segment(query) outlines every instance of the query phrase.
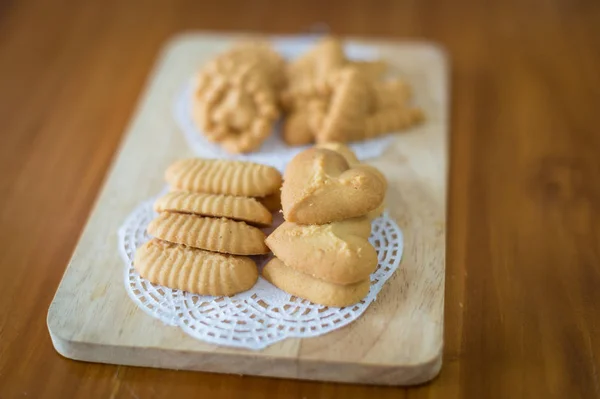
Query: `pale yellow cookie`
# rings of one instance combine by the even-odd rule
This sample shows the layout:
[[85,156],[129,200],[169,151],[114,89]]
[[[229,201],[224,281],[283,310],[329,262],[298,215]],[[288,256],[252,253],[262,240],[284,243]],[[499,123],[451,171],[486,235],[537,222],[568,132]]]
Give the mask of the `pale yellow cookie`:
[[364,215],[378,207],[385,196],[386,187],[379,174],[361,165],[350,166],[342,155],[334,151],[316,148],[312,148],[302,152],[293,158],[286,168],[284,183],[282,187],[282,207],[284,218],[289,221],[301,224],[322,224]]
[[163,212],[148,225],[147,231],[150,235],[163,240],[205,250],[238,255],[256,255],[270,252],[264,243],[265,235],[260,229],[250,226],[243,222],[237,222],[229,219],[221,218],[200,217],[195,215]]
[[273,257],[262,270],[263,277],[277,287],[290,294],[310,301],[316,304],[333,307],[340,307],[349,306],[359,302],[368,295],[370,288],[370,282],[369,278],[350,285],[339,285],[326,282],[312,277],[297,271],[287,266],[279,259]]
[[178,161],[169,166],[165,174],[166,182],[175,189],[184,191],[252,197],[263,197],[275,193],[281,185],[282,181],[281,174],[273,167],[249,162],[214,159],[191,158]]
[[179,289],[200,295],[229,296],[248,290],[256,283],[258,276],[257,266],[250,257],[226,255],[188,247],[154,239],[137,248],[134,260],[134,267],[142,277],[152,283],[175,289]]
[[159,198],[154,204],[154,210],[157,212],[174,212],[195,214],[200,216],[221,217],[245,222],[263,227],[270,226],[272,222],[272,215],[270,211],[258,201],[253,198],[200,193],[193,193],[181,191],[171,192]]
[[377,268],[378,260],[376,250],[368,241],[371,227],[370,220],[365,217],[361,217],[320,225],[300,225],[286,221],[267,237],[266,243],[273,253],[289,267],[318,279],[337,284],[351,284],[367,278]]

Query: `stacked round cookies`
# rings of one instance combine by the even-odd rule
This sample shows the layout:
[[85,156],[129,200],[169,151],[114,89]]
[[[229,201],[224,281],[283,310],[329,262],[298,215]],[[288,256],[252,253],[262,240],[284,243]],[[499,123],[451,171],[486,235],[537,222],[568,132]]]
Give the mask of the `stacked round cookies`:
[[361,164],[347,147],[337,144],[330,144],[301,152],[288,165],[285,172],[281,196],[284,221],[265,241],[275,256],[263,269],[263,276],[274,285],[289,293],[322,305],[340,307],[357,303],[368,294],[370,287],[370,274],[376,269],[378,262],[377,252],[368,240],[371,230],[371,220],[379,214],[383,206],[387,184],[383,175],[374,167]]
[[202,295],[230,295],[247,290],[255,284],[258,277],[257,267],[250,255],[260,255],[270,252],[265,243],[265,233],[258,228],[270,226],[272,222],[271,212],[259,201],[274,201],[281,186],[281,175],[275,168],[248,162],[202,159],[196,158],[178,161],[167,169],[165,176],[172,191],[157,200],[153,206],[158,215],[148,226],[147,231],[154,238],[136,250],[134,266],[141,276],[153,283]]
[[226,150],[233,153],[245,153],[258,149],[271,133],[280,115],[283,115],[282,138],[289,145],[302,145],[311,143],[342,142],[360,141],[410,127],[420,122],[424,117],[421,110],[410,105],[411,90],[407,83],[397,78],[389,79],[384,76],[389,66],[381,60],[367,61],[353,61],[346,56],[342,41],[332,37],[326,37],[297,59],[287,63],[267,43],[242,43],[219,55],[201,68],[196,77],[191,114],[194,122],[209,141],[218,142]]

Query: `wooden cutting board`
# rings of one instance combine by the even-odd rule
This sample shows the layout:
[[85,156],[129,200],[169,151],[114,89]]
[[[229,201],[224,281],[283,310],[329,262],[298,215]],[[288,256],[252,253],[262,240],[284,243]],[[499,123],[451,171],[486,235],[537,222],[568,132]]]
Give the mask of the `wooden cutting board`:
[[173,101],[178,91],[199,65],[229,46],[240,35],[187,34],[176,38],[166,46],[152,76],[93,211],[86,226],[48,312],[48,327],[55,349],[65,357],[86,361],[129,365],[290,378],[375,384],[402,385],[422,383],[436,376],[442,364],[445,255],[445,213],[447,165],[448,99],[447,63],[443,52],[432,44],[347,39],[354,42],[372,46],[411,82],[414,88],[416,101],[426,112],[427,122],[420,127],[398,136],[382,157],[369,162],[383,170],[389,180],[388,204],[390,213],[403,231],[405,239],[404,255],[399,269],[384,287],[377,299],[357,321],[331,333],[310,339],[287,339],[260,351],[225,348],[195,340],[176,327],[167,326],[142,312],[129,298],[124,287],[124,267],[117,250],[117,230],[128,214],[142,201],[158,193],[164,186],[163,171],[174,159],[193,156],[172,117]]

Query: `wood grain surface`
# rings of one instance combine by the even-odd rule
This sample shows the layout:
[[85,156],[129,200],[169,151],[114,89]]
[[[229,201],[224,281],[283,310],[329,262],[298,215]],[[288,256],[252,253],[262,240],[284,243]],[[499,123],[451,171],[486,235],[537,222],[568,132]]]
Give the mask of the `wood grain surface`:
[[[591,398],[600,396],[600,253],[600,183],[598,116],[600,92],[600,4],[596,1],[453,1],[392,2],[388,1],[305,2],[293,1],[221,1],[214,3],[175,0],[166,2],[5,0],[0,5],[0,243],[0,397],[64,398],[245,397],[325,398],[329,397],[428,398]],[[445,323],[445,355],[443,371],[431,384],[411,389],[344,385],[88,364],[61,358],[52,347],[45,323],[46,312],[159,48],[172,34],[191,29],[239,30],[285,33],[303,32],[317,22],[326,22],[336,33],[363,36],[430,39],[445,44],[452,61],[451,153]]]

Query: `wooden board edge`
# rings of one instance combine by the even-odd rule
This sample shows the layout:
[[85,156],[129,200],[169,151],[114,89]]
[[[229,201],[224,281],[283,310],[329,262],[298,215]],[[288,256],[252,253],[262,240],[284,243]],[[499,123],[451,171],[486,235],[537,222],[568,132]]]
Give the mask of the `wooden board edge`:
[[417,364],[401,366],[303,360],[300,364],[297,359],[260,356],[253,356],[251,350],[240,353],[220,353],[180,351],[153,347],[127,347],[102,345],[72,341],[57,334],[49,323],[50,336],[55,350],[63,357],[78,361],[141,367],[159,368],[252,376],[373,385],[404,386],[417,385],[429,382],[437,376],[441,370],[443,345],[438,348],[434,357]]

